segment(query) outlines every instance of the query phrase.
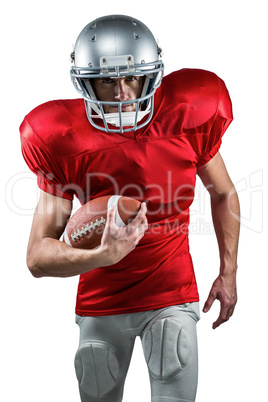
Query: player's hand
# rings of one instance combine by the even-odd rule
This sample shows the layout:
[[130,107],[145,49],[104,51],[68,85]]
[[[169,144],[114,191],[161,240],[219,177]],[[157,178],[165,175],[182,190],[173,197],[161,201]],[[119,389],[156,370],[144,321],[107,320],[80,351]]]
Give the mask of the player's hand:
[[101,243],[100,252],[102,252],[105,260],[105,265],[112,265],[118,262],[133,250],[137,245],[143,236],[145,232],[148,228],[148,224],[146,216],[147,208],[145,203],[142,203],[139,211],[133,221],[124,227],[120,227],[116,225],[115,220],[116,215],[116,211],[114,207],[110,208],[107,214],[107,220],[103,234]]
[[237,301],[236,278],[236,274],[228,274],[226,275],[219,275],[213,284],[207,300],[204,305],[203,312],[205,313],[209,311],[212,305],[216,299],[220,301],[220,313],[218,318],[213,324],[212,328],[215,329],[223,323],[229,320],[229,319],[233,314]]

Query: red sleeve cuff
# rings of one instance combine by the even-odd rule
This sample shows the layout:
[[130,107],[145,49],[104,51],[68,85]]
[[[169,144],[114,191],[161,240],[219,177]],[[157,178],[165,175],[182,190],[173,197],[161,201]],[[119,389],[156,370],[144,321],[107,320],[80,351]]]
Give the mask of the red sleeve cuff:
[[41,190],[55,196],[66,199],[73,201],[73,195],[66,186],[60,185],[56,185],[55,183],[49,182],[42,177],[38,176],[38,185]]
[[200,158],[197,164],[197,166],[201,166],[206,164],[207,163],[216,155],[220,148],[222,141],[221,139],[220,139],[209,152]]

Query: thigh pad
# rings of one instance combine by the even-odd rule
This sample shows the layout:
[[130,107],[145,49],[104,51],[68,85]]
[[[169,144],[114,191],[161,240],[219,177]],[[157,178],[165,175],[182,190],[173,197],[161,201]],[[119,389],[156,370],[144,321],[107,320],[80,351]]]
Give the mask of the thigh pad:
[[158,380],[171,381],[179,375],[186,366],[190,359],[191,351],[191,343],[186,330],[180,322],[170,318],[167,318],[157,321],[142,335],[142,342],[145,358],[151,375]]
[[105,342],[93,341],[89,341],[81,344],[75,357],[75,365],[76,373],[80,388],[83,392],[92,397],[97,398],[101,397],[109,393],[115,387],[119,372],[119,366],[116,351],[111,345]]

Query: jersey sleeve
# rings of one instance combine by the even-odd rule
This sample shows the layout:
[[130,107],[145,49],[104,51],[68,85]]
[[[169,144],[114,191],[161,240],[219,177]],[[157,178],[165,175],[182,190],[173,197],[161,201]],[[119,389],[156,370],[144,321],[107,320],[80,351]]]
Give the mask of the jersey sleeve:
[[203,165],[209,162],[209,160],[213,158],[219,150],[222,142],[222,137],[233,119],[232,109],[232,105],[230,97],[227,89],[224,82],[217,76],[218,88],[218,101],[216,113],[214,115],[206,126],[207,131],[206,135],[202,135],[202,141],[199,148],[200,151],[197,166]]
[[30,170],[37,175],[38,186],[42,190],[52,195],[71,200],[73,199],[73,194],[69,185],[68,184],[62,168],[57,162],[55,157],[51,152],[46,145],[38,136],[28,122],[26,116],[20,127],[22,154]]

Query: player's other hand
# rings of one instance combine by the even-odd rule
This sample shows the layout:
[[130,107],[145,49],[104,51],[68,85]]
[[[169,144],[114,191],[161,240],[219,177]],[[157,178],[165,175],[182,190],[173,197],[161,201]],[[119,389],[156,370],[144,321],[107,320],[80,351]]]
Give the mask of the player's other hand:
[[236,278],[236,274],[230,274],[226,275],[219,275],[217,279],[214,282],[208,297],[204,305],[203,312],[205,313],[209,311],[212,305],[216,299],[220,301],[220,313],[218,318],[213,324],[212,328],[215,329],[223,323],[229,320],[229,319],[233,314],[237,300]]
[[143,202],[139,211],[133,221],[124,227],[117,226],[115,222],[116,214],[116,209],[112,206],[108,211],[107,216],[107,220],[103,234],[101,244],[99,250],[102,254],[105,266],[112,265],[118,262],[122,259],[134,249],[144,235],[145,232],[148,228],[148,224],[146,216],[147,208],[145,203]]

